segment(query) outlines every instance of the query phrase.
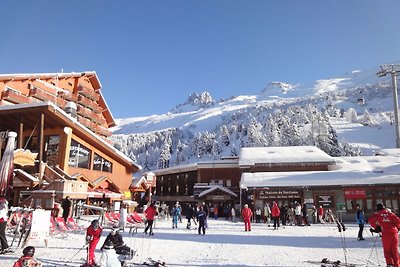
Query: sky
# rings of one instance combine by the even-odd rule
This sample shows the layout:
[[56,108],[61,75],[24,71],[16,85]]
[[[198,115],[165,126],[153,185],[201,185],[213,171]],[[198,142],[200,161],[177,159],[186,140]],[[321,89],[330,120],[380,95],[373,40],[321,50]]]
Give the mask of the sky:
[[338,77],[355,69],[379,69],[380,64],[397,62],[400,58],[399,51],[400,45],[399,22],[400,1],[390,0],[382,2],[373,0],[305,1],[269,1],[211,0],[131,1],[127,0],[115,1],[79,1],[23,0],[19,1],[5,0],[0,3],[1,14],[0,19],[0,74],[19,73],[46,73],[96,71],[102,85],[102,92],[115,119],[166,113],[179,104],[184,103],[190,94],[208,91],[214,99],[226,98],[239,95],[258,94],[271,80],[299,84],[313,84],[315,80]]

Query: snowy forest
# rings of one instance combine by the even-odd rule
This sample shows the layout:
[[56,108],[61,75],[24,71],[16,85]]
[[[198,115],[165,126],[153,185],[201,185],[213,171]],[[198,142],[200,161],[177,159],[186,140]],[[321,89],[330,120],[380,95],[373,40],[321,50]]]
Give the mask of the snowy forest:
[[[242,107],[231,112],[220,112],[217,119],[210,119],[206,122],[208,130],[199,130],[195,121],[187,125],[171,125],[167,128],[146,132],[127,133],[130,127],[117,129],[111,138],[116,148],[124,153],[140,165],[146,171],[166,168],[189,163],[214,160],[219,160],[225,157],[237,157],[241,147],[290,146],[316,146],[331,156],[352,156],[363,155],[359,147],[338,139],[337,131],[330,123],[335,120],[340,120],[351,123],[360,124],[366,127],[380,127],[392,125],[393,113],[390,106],[391,92],[390,83],[377,83],[362,86],[355,86],[338,90],[325,90],[302,97],[289,97],[265,100],[265,97],[256,96],[256,101],[246,101],[241,97],[232,97],[226,100],[214,101],[209,93],[192,94],[185,103],[177,106],[166,115],[171,116],[177,114],[210,111],[225,108],[233,101],[240,102]],[[277,90],[283,95],[287,95],[288,85],[280,83],[271,83],[262,93],[271,94]],[[136,128],[140,127],[141,122],[137,122]]]

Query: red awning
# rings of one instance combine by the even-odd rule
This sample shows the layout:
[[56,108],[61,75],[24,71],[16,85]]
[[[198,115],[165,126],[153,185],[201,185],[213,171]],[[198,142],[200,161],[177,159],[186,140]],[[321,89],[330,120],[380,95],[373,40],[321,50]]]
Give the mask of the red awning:
[[102,198],[104,193],[105,198],[119,199],[123,199],[124,195],[123,194],[114,192],[107,189],[95,188],[97,189],[93,189],[88,192],[88,197],[91,198]]

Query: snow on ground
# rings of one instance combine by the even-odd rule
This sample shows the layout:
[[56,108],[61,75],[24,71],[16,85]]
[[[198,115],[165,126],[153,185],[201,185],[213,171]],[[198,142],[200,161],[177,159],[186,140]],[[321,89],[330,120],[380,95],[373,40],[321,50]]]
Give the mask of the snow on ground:
[[[143,262],[149,257],[158,260],[165,261],[167,266],[197,267],[202,266],[273,266],[277,267],[290,266],[320,266],[320,264],[312,263],[306,261],[319,261],[323,258],[344,262],[361,264],[359,266],[385,266],[382,247],[380,239],[370,234],[368,226],[364,231],[365,241],[357,241],[358,224],[346,224],[346,232],[339,232],[335,224],[317,224],[309,226],[288,226],[275,230],[265,224],[252,224],[252,232],[245,232],[243,222],[234,223],[223,219],[215,220],[209,219],[209,228],[204,236],[198,235],[196,230],[185,229],[186,221],[178,225],[179,229],[172,229],[171,221],[157,221],[153,236],[145,235],[140,228],[137,235],[129,235],[126,231],[122,234],[127,245],[137,250],[137,254],[133,260],[138,263]],[[84,233],[72,233],[66,238],[50,238],[46,248],[43,241],[33,240],[28,244],[36,247],[36,257],[46,266],[62,265],[69,260],[71,266],[79,266],[85,256],[85,249],[76,252],[85,245]],[[17,248],[14,254],[0,255],[0,266],[11,266],[21,254],[22,248]],[[105,228],[95,256],[100,257],[100,248],[110,230]],[[347,249],[343,250],[343,244]],[[8,236],[9,241],[13,238]],[[376,241],[376,248],[373,246]]]

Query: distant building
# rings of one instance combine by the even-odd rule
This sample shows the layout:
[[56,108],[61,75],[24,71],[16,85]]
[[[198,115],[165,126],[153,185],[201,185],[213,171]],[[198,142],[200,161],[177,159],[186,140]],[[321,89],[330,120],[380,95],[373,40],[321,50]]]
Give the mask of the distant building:
[[154,171],[157,177],[157,185],[156,189],[157,199],[167,202],[205,202],[211,206],[222,206],[233,205],[238,208],[245,203],[249,204],[252,208],[261,207],[275,200],[280,206],[290,206],[296,203],[305,203],[309,209],[313,206],[328,208],[347,219],[352,219],[358,203],[369,213],[373,212],[377,203],[382,203],[397,213],[399,212],[400,190],[400,166],[399,161],[400,149],[384,150],[379,154],[385,156],[357,157],[331,157],[316,147],[308,146],[298,146],[296,147],[260,147],[242,148],[239,158],[235,160],[204,162]]

